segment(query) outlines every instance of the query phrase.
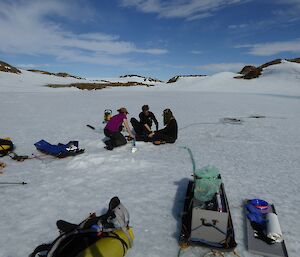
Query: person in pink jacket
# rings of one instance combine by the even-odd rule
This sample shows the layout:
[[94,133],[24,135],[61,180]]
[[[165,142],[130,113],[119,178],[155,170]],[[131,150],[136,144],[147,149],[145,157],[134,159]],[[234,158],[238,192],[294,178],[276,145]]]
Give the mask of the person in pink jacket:
[[127,117],[128,112],[126,108],[124,107],[121,108],[117,110],[119,113],[111,118],[106,125],[104,129],[104,132],[105,136],[109,138],[109,140],[105,141],[107,151],[108,150],[113,150],[113,148],[124,145],[128,142],[127,141],[123,134],[121,132],[122,125],[123,123],[128,133],[130,138],[134,137],[131,132],[128,122]]

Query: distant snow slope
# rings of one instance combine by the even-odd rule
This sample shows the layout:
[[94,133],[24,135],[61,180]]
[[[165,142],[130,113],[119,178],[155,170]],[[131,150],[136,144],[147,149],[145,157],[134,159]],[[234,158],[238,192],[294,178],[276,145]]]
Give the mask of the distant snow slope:
[[[197,77],[180,77],[177,82],[168,84],[157,82],[144,81],[144,79],[139,77],[111,78],[85,79],[81,80],[67,77],[67,78],[41,74],[22,70],[22,74],[0,73],[0,92],[13,91],[53,91],[52,88],[45,87],[46,84],[58,84],[81,83],[101,83],[101,80],[106,81],[127,83],[125,82],[132,81],[155,85],[155,89],[150,90],[167,90],[192,91],[217,92],[231,92],[254,93],[270,93],[288,95],[294,96],[298,94],[300,85],[299,83],[300,75],[300,64],[286,61],[282,61],[282,63],[280,64],[270,66],[264,69],[262,74],[259,78],[248,80],[234,79],[238,74],[230,72],[223,72],[215,74],[211,76]],[[146,90],[142,87],[135,87],[127,90],[141,91]],[[59,89],[62,90],[78,90],[77,89],[66,89]],[[115,88],[112,90],[119,90]]]
[[288,95],[299,95],[299,91],[300,85],[299,81],[300,77],[300,64],[284,61],[281,64],[273,65],[264,69],[262,75],[258,78],[250,80],[234,79],[234,77],[240,75],[232,72],[223,72],[210,76],[192,78],[194,77],[190,77],[179,78],[176,83],[167,84],[174,90],[193,91],[220,92],[230,92],[253,93],[268,93]]
[[[21,70],[21,74],[8,73],[4,72],[0,72],[0,92],[37,92],[48,91],[53,92],[53,88],[46,87],[47,84],[59,84],[82,83],[106,83],[100,80],[112,82],[120,82],[125,83],[130,81],[153,85],[154,83],[150,81],[144,81],[142,78],[138,77],[115,78],[95,79],[78,79],[70,77],[62,77],[51,75],[47,75],[29,71]],[[79,90],[74,88],[61,89],[60,87],[59,91],[68,90]],[[159,82],[158,84],[163,84]]]
[[[183,78],[173,84],[165,84],[152,87],[109,88],[95,91],[45,88],[46,83],[70,83],[76,79],[54,77],[26,72],[17,75],[0,72],[0,137],[11,137],[16,147],[15,151],[22,155],[40,154],[33,145],[42,138],[54,144],[78,140],[81,147],[86,149],[84,154],[63,159],[55,159],[46,156],[18,163],[5,156],[0,161],[7,164],[0,178],[0,182],[28,182],[26,186],[0,185],[0,257],[26,257],[39,244],[51,242],[58,234],[55,223],[60,218],[74,223],[79,222],[94,210],[99,214],[105,210],[111,197],[118,195],[129,211],[136,239],[133,247],[126,257],[148,257],[177,256],[181,213],[188,179],[192,179],[192,164],[187,152],[182,146],[191,147],[198,168],[211,164],[220,170],[230,206],[238,245],[236,251],[243,257],[255,257],[247,251],[242,203],[245,198],[261,198],[275,204],[290,257],[297,257],[300,253],[300,222],[298,218],[300,211],[299,191],[300,149],[300,99],[299,66],[287,62],[264,69],[262,77],[250,81],[233,79],[234,73],[223,73],[201,78]],[[138,151],[132,155],[130,144],[110,151],[104,150],[102,121],[104,109],[113,109],[114,115],[119,107],[126,106],[129,112],[128,118],[137,117],[143,104],[148,104],[158,119],[160,128],[164,127],[161,112],[166,108],[171,108],[178,122],[179,130],[177,143],[158,146],[149,143],[137,142]],[[201,257],[209,250],[201,247],[190,247],[181,253],[181,257]],[[224,117],[240,118],[242,124],[230,124],[221,122]],[[251,115],[260,115],[266,118],[252,119]],[[96,130],[87,129],[86,124],[95,126]]]
[[49,84],[53,84],[58,83],[65,84],[79,82],[86,80],[79,80],[74,78],[66,77],[67,78],[51,75],[47,75],[28,71],[24,70],[21,70],[22,74],[6,73],[0,72],[0,92],[32,92],[49,91],[53,91],[44,85]]

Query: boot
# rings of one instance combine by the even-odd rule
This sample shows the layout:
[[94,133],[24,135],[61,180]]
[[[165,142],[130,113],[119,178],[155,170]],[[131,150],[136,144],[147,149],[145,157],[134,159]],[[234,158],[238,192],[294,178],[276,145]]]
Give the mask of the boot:
[[109,150],[113,150],[113,148],[112,141],[110,140],[108,140],[104,142],[106,144],[105,149]]
[[160,140],[157,140],[153,141],[154,146],[155,145],[159,145],[167,143],[165,142],[167,141]]

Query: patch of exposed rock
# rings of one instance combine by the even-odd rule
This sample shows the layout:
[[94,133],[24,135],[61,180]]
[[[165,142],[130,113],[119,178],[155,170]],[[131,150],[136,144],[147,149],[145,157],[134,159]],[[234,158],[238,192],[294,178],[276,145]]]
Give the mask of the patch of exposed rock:
[[268,67],[272,65],[280,64],[282,61],[282,59],[276,59],[272,61],[271,61],[261,65],[261,66],[258,67],[262,69]]
[[179,78],[188,77],[204,77],[207,75],[178,75],[176,76],[175,76],[170,79],[169,80],[167,83],[172,83],[176,82]]
[[82,90],[86,89],[87,90],[97,90],[102,89],[108,87],[123,87],[140,86],[144,86],[148,87],[153,86],[155,85],[144,84],[146,83],[134,82],[128,82],[124,83],[120,82],[109,82],[105,83],[81,83],[63,84],[49,84],[46,86],[53,88],[60,88],[75,87]]
[[70,77],[78,79],[85,79],[78,76],[74,76],[67,73],[63,72],[54,73],[46,71],[33,69],[31,69],[27,71],[43,74],[46,75],[51,75],[61,77]]
[[164,82],[160,80],[155,78],[147,77],[138,75],[134,75],[132,74],[130,75],[126,75],[120,76],[120,78],[135,77],[142,78],[146,83],[146,81],[153,82],[159,82],[163,83]]
[[14,67],[9,64],[2,61],[0,61],[0,71],[5,72],[13,73],[18,74],[22,73],[21,72],[21,71]]
[[295,59],[290,59],[287,61],[298,63],[300,63],[300,58],[293,58]]
[[233,78],[242,79],[251,79],[256,78],[260,76],[262,71],[262,68],[258,67],[258,68],[254,66],[246,65],[248,66],[245,66],[239,73],[243,76],[238,76]]

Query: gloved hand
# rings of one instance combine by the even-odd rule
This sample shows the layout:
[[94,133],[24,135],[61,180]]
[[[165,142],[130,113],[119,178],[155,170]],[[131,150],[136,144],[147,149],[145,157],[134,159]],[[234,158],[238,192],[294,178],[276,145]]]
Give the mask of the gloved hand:
[[126,137],[127,141],[132,141],[134,138],[130,136],[128,136]]

